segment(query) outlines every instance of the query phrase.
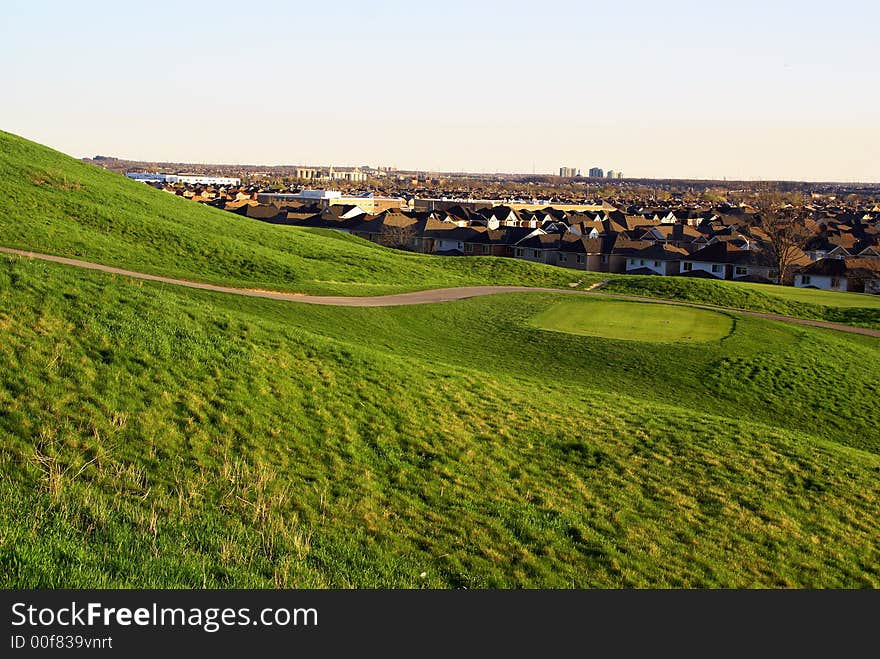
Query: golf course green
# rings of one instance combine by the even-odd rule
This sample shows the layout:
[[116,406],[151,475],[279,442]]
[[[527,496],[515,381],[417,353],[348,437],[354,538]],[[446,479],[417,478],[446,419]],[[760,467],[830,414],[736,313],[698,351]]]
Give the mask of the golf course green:
[[558,303],[535,316],[532,322],[536,327],[565,333],[625,340],[663,343],[670,342],[700,342],[718,340],[728,336],[733,326],[733,318],[723,313],[679,306],[651,303],[640,303],[606,300],[572,300]]

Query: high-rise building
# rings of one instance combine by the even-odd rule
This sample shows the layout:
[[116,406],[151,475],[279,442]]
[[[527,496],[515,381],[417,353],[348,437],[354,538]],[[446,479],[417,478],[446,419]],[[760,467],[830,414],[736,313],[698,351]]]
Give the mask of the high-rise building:
[[560,167],[559,172],[559,176],[564,178],[568,178],[577,177],[581,175],[580,170],[576,168],[572,167]]
[[589,169],[589,178],[603,178],[604,174],[603,170],[597,167],[593,167]]
[[615,173],[614,170],[608,170],[606,176],[606,178],[610,179],[614,178]]

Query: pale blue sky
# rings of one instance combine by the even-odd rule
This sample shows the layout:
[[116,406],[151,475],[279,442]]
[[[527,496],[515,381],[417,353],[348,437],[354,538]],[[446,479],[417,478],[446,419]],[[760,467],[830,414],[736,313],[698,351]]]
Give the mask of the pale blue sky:
[[141,159],[239,163],[390,164],[401,168],[552,173],[561,165],[618,169],[631,176],[880,181],[880,8],[867,1],[706,3],[680,0],[599,2],[361,2],[61,2],[4,0],[0,37],[0,127],[77,156],[100,154]]

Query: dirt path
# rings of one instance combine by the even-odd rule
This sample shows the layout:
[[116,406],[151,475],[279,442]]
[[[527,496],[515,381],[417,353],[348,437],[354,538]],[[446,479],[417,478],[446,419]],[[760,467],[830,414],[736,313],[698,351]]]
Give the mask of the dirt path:
[[228,287],[137,272],[79,260],[16,249],[0,247],[0,252],[31,259],[37,259],[134,278],[223,293],[322,305],[357,307],[379,307],[424,304],[459,300],[486,295],[521,292],[543,292],[569,294],[684,306],[717,311],[721,310],[765,319],[842,331],[880,338],[880,330],[869,329],[773,314],[662,299],[610,294],[600,292],[518,286],[477,286],[435,289],[415,292],[368,297],[318,296]]

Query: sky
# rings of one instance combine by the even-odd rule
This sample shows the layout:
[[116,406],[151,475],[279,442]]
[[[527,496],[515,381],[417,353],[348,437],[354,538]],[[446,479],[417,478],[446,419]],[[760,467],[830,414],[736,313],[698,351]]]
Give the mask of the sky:
[[717,3],[685,0],[576,2],[545,1],[348,2],[165,2],[4,0],[0,32],[0,128],[79,157],[108,155],[137,160],[245,164],[379,165],[430,171],[553,173],[561,166],[610,168],[632,177],[880,181],[880,3],[857,0],[830,2],[772,0]]

